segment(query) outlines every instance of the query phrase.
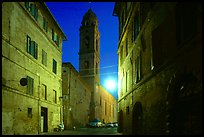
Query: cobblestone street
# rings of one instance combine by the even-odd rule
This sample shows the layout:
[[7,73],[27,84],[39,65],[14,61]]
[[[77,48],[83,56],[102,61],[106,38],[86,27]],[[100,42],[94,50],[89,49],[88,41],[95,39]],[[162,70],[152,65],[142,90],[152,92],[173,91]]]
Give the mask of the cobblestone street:
[[77,128],[79,129],[71,130],[66,130],[59,132],[42,133],[40,134],[38,135],[122,135],[122,134],[117,132],[117,128]]

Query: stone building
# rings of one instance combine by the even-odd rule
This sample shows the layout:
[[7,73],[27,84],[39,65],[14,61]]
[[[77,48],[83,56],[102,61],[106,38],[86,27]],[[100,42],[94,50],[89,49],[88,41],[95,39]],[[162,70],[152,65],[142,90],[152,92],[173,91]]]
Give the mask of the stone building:
[[119,111],[118,118],[119,124],[118,131],[124,134],[202,134],[202,128],[202,70],[202,7],[200,3],[180,3],[174,2],[170,3],[154,2],[116,2],[113,11],[113,15],[118,17],[119,22],[118,67],[119,72],[118,81],[120,86],[118,95]]
[[62,102],[61,98],[62,94],[62,79],[61,75],[62,63],[62,41],[67,39],[60,27],[45,4],[41,2],[3,2],[2,5],[2,134],[6,135],[9,134],[13,135],[20,134],[38,134],[42,132],[51,132],[62,120]]
[[82,126],[86,126],[86,125],[89,121],[89,110],[91,94],[90,88],[88,84],[82,79],[77,71],[72,64],[68,62],[69,63],[63,63],[62,66],[62,70],[63,70],[62,74],[63,84],[62,82],[63,99],[63,103],[64,121],[65,129],[69,129],[74,127],[75,126],[77,127]]
[[117,122],[118,120],[118,103],[115,97],[110,94],[107,90],[100,85],[100,89],[99,94],[100,94],[97,100],[99,100],[99,104],[97,105],[98,109],[98,116],[102,121],[106,123],[113,122]]
[[[98,30],[98,20],[96,15],[90,8],[84,15],[81,24],[79,31],[80,31],[80,40],[79,61],[79,72],[77,72],[73,66],[69,63],[63,63],[63,95],[68,97],[68,99],[64,101],[64,112],[65,128],[72,128],[72,126],[84,126],[90,121],[96,118],[100,119],[101,121],[108,122],[113,122],[117,121],[117,100],[108,92],[100,85],[100,34]],[[68,110],[70,109],[76,111],[74,112]],[[77,102],[81,102],[78,104],[77,106]],[[84,119],[83,121],[80,116]],[[72,107],[75,106],[75,108]]]
[[[85,81],[83,77],[81,77],[79,73],[70,62],[67,62],[62,64],[62,86],[63,108],[63,117],[65,128],[66,129],[71,129],[75,126],[76,127],[85,127],[89,121],[93,120],[94,118],[91,119],[91,113],[93,113],[91,110],[91,92],[92,94],[91,86]],[[114,97],[105,89],[99,84],[99,90],[97,91],[98,95],[95,100],[99,102],[96,106],[97,107],[96,116],[95,118],[97,118],[106,123],[111,122],[117,122],[117,101],[115,97]]]

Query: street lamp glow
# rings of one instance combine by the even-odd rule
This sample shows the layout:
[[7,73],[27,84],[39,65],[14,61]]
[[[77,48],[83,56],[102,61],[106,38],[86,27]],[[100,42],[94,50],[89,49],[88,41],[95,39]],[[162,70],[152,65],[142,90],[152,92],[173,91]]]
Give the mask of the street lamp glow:
[[116,87],[116,82],[115,81],[110,79],[111,80],[107,80],[106,83],[106,85],[105,85],[108,90],[113,91]]

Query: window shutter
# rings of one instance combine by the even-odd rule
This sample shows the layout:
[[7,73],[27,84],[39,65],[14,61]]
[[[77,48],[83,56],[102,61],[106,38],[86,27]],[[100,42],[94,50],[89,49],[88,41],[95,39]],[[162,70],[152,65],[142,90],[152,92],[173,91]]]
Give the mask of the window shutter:
[[57,74],[57,62],[55,60],[55,74]]
[[34,7],[34,17],[37,22],[38,19],[38,10],[35,4]]
[[30,48],[31,46],[30,50],[30,54],[34,57],[35,53],[34,55],[35,51],[35,47],[33,46],[35,46],[35,42],[33,41],[31,41],[31,45]]
[[27,34],[27,45],[26,43],[27,48],[27,52],[30,53],[31,51],[31,39]]
[[57,34],[57,44],[59,47],[59,36]]
[[52,40],[54,40],[54,29],[52,29]]
[[57,63],[53,58],[53,71],[56,75],[57,71]]
[[38,56],[38,45],[39,44],[35,43],[34,48],[34,56],[37,60]]
[[29,2],[25,2],[25,6],[28,11],[29,9]]
[[57,35],[54,35],[54,41],[57,42]]
[[34,4],[30,4],[30,12],[33,17],[34,15]]

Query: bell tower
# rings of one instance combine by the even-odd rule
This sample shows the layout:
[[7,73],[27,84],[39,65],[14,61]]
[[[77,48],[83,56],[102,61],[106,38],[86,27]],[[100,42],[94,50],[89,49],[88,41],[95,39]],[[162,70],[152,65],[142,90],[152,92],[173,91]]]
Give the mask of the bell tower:
[[88,83],[91,88],[92,92],[91,95],[90,114],[89,118],[91,120],[98,117],[97,111],[97,107],[99,103],[99,99],[100,79],[100,69],[99,71],[100,65],[100,34],[98,30],[98,20],[96,14],[92,11],[91,7],[84,15],[81,24],[79,31],[80,31],[80,41],[79,58],[79,73],[82,78]]

